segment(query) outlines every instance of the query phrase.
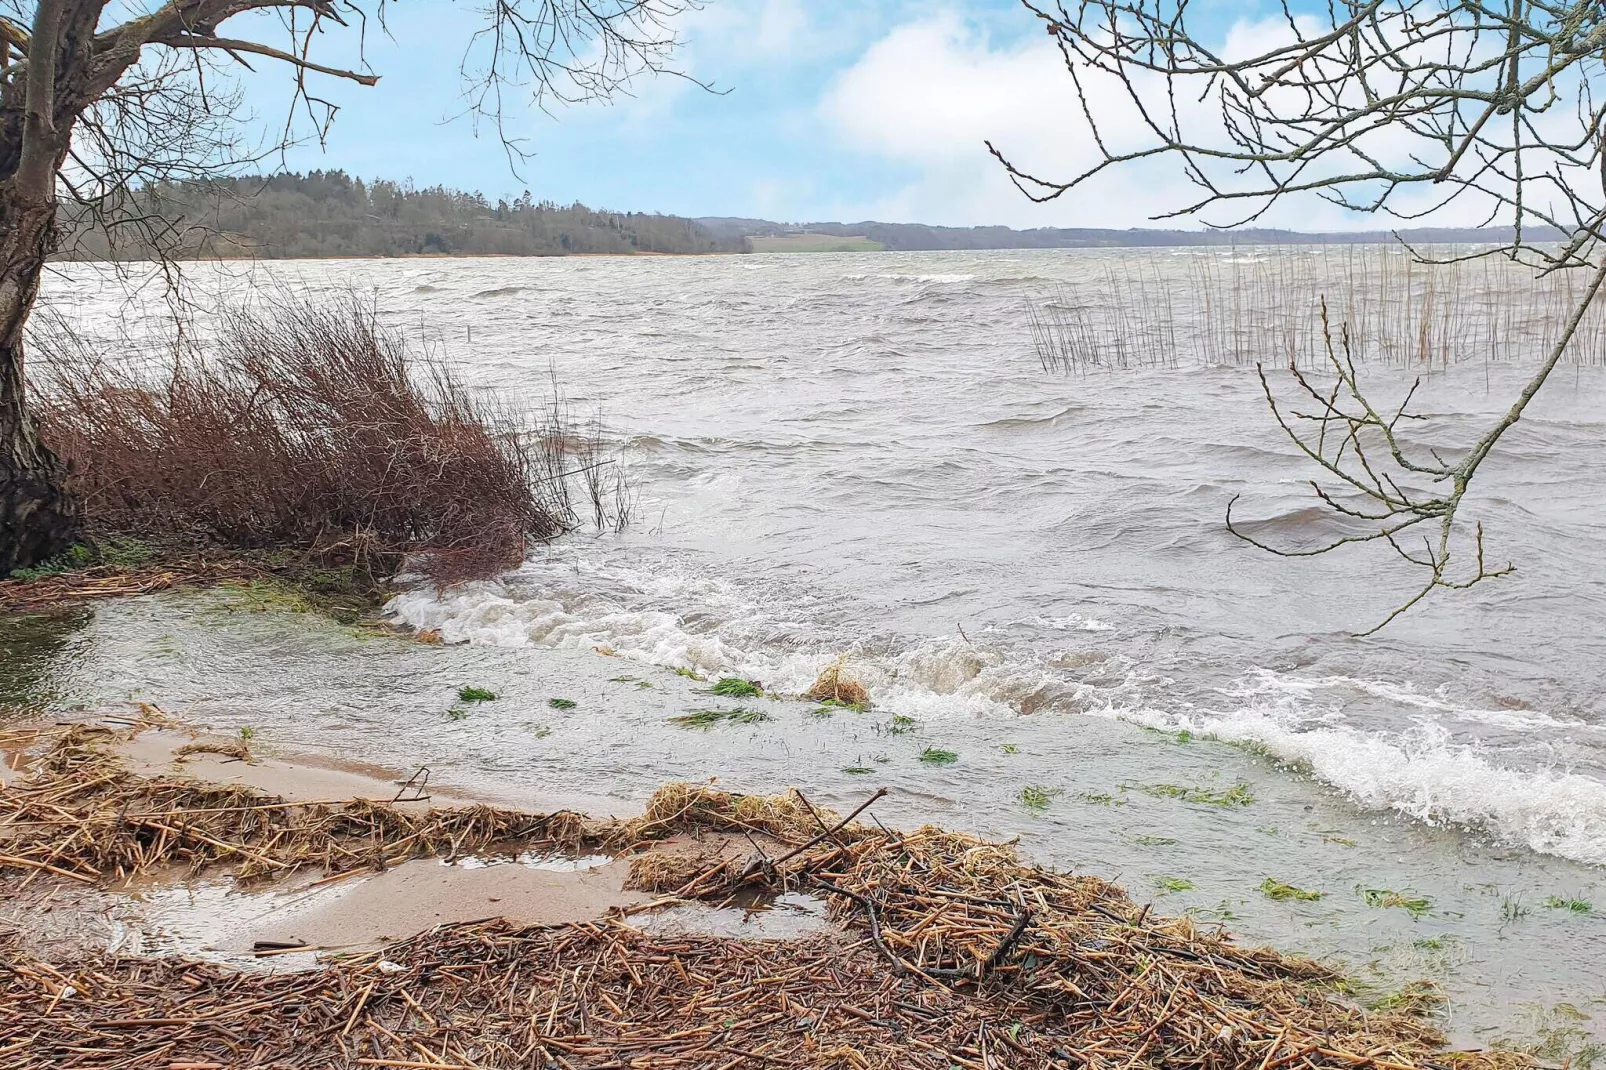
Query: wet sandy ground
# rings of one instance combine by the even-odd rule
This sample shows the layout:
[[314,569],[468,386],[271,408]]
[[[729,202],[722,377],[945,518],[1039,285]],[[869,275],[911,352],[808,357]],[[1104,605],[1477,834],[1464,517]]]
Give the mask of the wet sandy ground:
[[[798,937],[829,927],[822,902],[803,895],[724,907],[670,902],[627,888],[629,861],[603,856],[530,855],[416,859],[380,872],[352,871],[329,876],[314,873],[240,886],[229,876],[192,878],[181,871],[103,889],[16,877],[0,879],[0,929],[21,932],[26,949],[42,954],[110,950],[134,954],[178,953],[262,969],[305,969],[316,965],[319,954],[372,949],[440,925],[502,917],[521,925],[554,925],[597,920],[619,912],[636,916],[644,928],[667,932],[703,932],[742,938]],[[135,774],[177,776],[250,788],[291,801],[381,800],[406,808],[466,806],[486,800],[428,789],[423,799],[410,775],[304,755],[237,757],[242,741],[181,728],[157,728],[141,732],[114,748]],[[654,846],[653,851],[694,854],[710,861],[752,853],[753,847],[738,838],[677,836]],[[0,763],[14,784],[25,762],[26,750],[14,749]]]

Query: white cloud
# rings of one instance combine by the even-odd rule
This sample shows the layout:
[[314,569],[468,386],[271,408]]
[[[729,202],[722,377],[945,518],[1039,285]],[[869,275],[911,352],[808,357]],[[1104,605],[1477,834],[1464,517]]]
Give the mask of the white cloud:
[[827,90],[820,108],[824,121],[848,147],[909,166],[917,176],[899,190],[858,208],[862,215],[901,220],[966,224],[1121,226],[1140,225],[1164,205],[1176,204],[1184,192],[1173,168],[1150,167],[1072,194],[1051,205],[1034,205],[1012,186],[1002,166],[988,154],[984,143],[989,140],[1030,172],[1064,178],[1094,162],[1096,150],[1077,103],[1074,87],[1052,42],[1046,38],[997,47],[952,12],[898,27],[875,44]]
[[[999,44],[950,11],[899,26],[877,41],[827,89],[819,104],[820,118],[845,148],[902,165],[914,174],[901,188],[866,203],[831,206],[838,217],[973,225],[1118,227],[1194,225],[1187,220],[1155,223],[1154,217],[1200,200],[1201,190],[1187,181],[1177,158],[1163,157],[1119,165],[1049,204],[1034,204],[1011,184],[1004,169],[984,148],[989,140],[1025,171],[1061,182],[1098,163],[1101,155],[1056,45],[1047,35]],[[1153,144],[1124,87],[1113,79],[1082,70],[1082,85],[1108,148],[1118,153]],[[1308,194],[1281,202],[1259,224],[1308,230],[1388,227],[1388,218],[1357,217]],[[1289,34],[1286,24],[1241,22],[1231,28],[1222,47],[1226,55],[1255,55]],[[1222,126],[1212,102],[1181,101],[1183,126],[1205,141]],[[1212,223],[1233,221],[1231,207],[1206,213]],[[1164,85],[1156,78],[1138,87],[1147,100]],[[1465,211],[1445,222],[1472,222]]]
[[718,58],[722,66],[734,69],[780,62],[805,62],[827,49],[832,39],[825,26],[802,0],[723,0],[701,9],[686,19],[686,31],[694,53],[710,59]]

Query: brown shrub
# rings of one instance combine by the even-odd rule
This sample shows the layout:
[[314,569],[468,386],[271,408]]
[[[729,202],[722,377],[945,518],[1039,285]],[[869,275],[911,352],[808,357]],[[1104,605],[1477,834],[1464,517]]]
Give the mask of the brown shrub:
[[[47,440],[72,466],[71,484],[91,532],[210,542],[247,549],[294,548],[380,576],[396,572],[407,555],[418,554],[417,567],[438,584],[492,575],[521,561],[527,540],[546,540],[579,525],[574,501],[625,503],[620,474],[603,456],[599,426],[575,432],[560,400],[532,427],[499,402],[461,386],[439,358],[410,351],[402,336],[379,325],[374,309],[353,296],[324,306],[280,295],[259,306],[227,310],[210,344],[186,343],[158,367],[105,359],[59,320],[42,322],[31,338],[34,355],[43,359],[38,406]],[[605,514],[596,504],[598,524],[623,523],[624,507]]]

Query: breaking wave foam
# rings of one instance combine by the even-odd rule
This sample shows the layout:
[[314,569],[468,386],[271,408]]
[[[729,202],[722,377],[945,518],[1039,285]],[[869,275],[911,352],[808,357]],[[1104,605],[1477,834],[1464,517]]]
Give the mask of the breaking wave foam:
[[1606,865],[1606,784],[1586,776],[1554,768],[1516,769],[1498,764],[1481,744],[1454,742],[1443,725],[1422,719],[1399,734],[1365,731],[1337,720],[1312,723],[1309,710],[1297,710],[1286,703],[1265,703],[1222,711],[1170,712],[1150,707],[1126,708],[1108,707],[1099,714],[1167,731],[1186,730],[1232,743],[1256,745],[1280,761],[1298,766],[1367,808],[1392,810],[1424,824],[1476,830],[1495,839],[1587,864]]
[[[714,675],[730,674],[759,679],[773,692],[800,693],[844,653],[850,674],[868,687],[878,706],[924,718],[1002,716],[1048,711],[1082,713],[1253,745],[1342,792],[1364,807],[1393,811],[1429,825],[1458,827],[1582,863],[1606,866],[1606,783],[1563,769],[1505,767],[1484,746],[1454,739],[1445,724],[1470,721],[1510,727],[1542,722],[1595,731],[1596,727],[1527,711],[1465,710],[1438,693],[1421,693],[1406,685],[1333,676],[1298,678],[1256,668],[1221,693],[1221,709],[1208,709],[1176,699],[1169,679],[1146,673],[1127,656],[1095,649],[1017,657],[944,637],[856,648],[852,644],[772,639],[797,627],[772,620],[728,583],[686,578],[666,570],[631,572],[626,586],[657,605],[696,605],[684,616],[665,608],[627,604],[627,597],[534,590],[515,581],[471,584],[439,596],[427,588],[402,593],[389,606],[395,619],[418,628],[437,630],[446,642],[511,647],[587,649],[602,647],[627,660]],[[1404,730],[1368,730],[1349,721],[1322,693],[1333,690],[1382,699],[1409,720]],[[1100,633],[1111,626],[1093,618],[1071,615],[1030,622],[1054,632]],[[621,586],[620,571],[608,573],[609,586]]]

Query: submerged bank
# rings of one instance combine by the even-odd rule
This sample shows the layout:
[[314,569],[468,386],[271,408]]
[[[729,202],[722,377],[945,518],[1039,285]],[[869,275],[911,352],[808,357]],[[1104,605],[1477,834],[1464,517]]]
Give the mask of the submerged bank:
[[[635,893],[607,902],[601,880],[589,901],[532,922],[446,919],[370,951],[354,948],[291,968],[261,970],[178,955],[109,954],[83,949],[48,960],[19,933],[6,937],[10,962],[0,982],[0,1049],[17,1067],[306,1065],[494,1068],[513,1065],[731,1067],[759,1062],[786,1066],[1105,1067],[1145,1060],[1200,1067],[1376,1068],[1523,1066],[1529,1060],[1511,1052],[1439,1053],[1442,1035],[1407,1011],[1431,1004],[1420,992],[1369,1014],[1343,995],[1344,978],[1313,961],[1244,948],[1187,918],[1165,918],[1099,878],[1059,874],[1022,863],[1011,847],[927,827],[910,833],[840,819],[797,794],[761,798],[678,784],[655,794],[640,817],[620,823],[477,806],[433,807],[413,779],[389,801],[282,798],[239,783],[210,783],[174,764],[192,754],[250,759],[238,740],[149,737],[148,713],[129,729],[86,725],[9,732],[8,750],[28,756],[23,775],[0,790],[0,902],[16,901],[32,883],[106,887],[183,868],[202,878],[230,868],[236,883],[291,880],[299,871],[379,885],[413,856],[462,864],[468,857],[608,851],[620,857]],[[830,903],[834,924],[768,940],[654,925],[648,913],[688,901],[719,902],[805,891]],[[319,949],[296,939],[256,941],[256,955],[307,954]],[[535,893],[550,905],[585,875]],[[283,779],[293,762],[250,775]],[[529,892],[528,869],[502,869]]]
[[[1335,964],[1368,1002],[1387,1001],[1414,981],[1429,980],[1448,998],[1440,1023],[1460,1046],[1556,1044],[1557,1059],[1599,1045],[1592,1000],[1606,990],[1606,929],[1594,915],[1546,906],[1547,900],[1601,902],[1597,871],[1364,808],[1258,754],[1211,740],[1147,731],[1117,721],[1040,715],[1003,719],[946,717],[880,706],[862,711],[787,698],[711,695],[712,684],[594,649],[522,651],[390,639],[225,589],[113,600],[74,620],[12,618],[0,623],[11,677],[3,699],[63,720],[141,700],[269,750],[322,754],[404,776],[427,764],[432,792],[534,813],[570,808],[601,816],[636,814],[665,780],[719,778],[721,787],[761,795],[800,786],[815,803],[847,812],[879,784],[892,790],[873,812],[891,827],[912,828],[931,822],[998,841],[1018,837],[1024,858],[1117,880],[1160,913],[1178,914]],[[751,710],[752,717],[684,720],[694,710]],[[250,766],[205,757],[208,779]],[[463,701],[464,687],[489,692],[493,700]]]

